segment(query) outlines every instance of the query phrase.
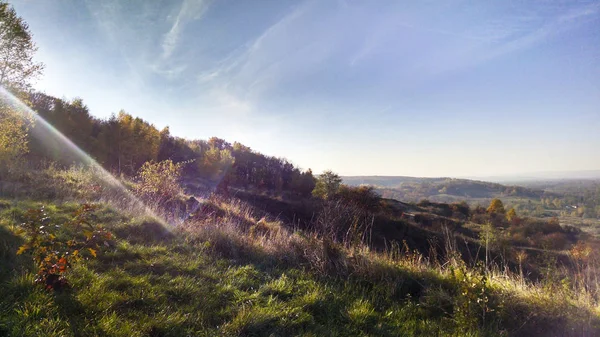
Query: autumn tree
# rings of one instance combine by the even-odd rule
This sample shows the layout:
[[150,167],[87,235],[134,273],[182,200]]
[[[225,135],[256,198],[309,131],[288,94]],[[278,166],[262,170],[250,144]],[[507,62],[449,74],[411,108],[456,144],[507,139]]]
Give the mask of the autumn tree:
[[506,213],[506,217],[508,221],[511,221],[517,217],[517,214],[514,208],[512,208]]
[[501,200],[497,198],[494,198],[487,209],[488,214],[489,213],[500,214],[504,214],[505,212],[504,206]]
[[[28,96],[29,102],[33,110],[62,134],[87,153],[99,159],[105,159],[100,154],[99,143],[93,135],[99,131],[98,122],[90,115],[88,107],[84,104],[82,99],[78,98],[68,101],[50,96],[42,93],[33,93]],[[30,154],[27,160],[40,159],[49,159],[54,162],[65,165],[69,165],[81,160],[69,147],[65,147],[60,138],[56,137],[46,126],[37,122],[30,130],[28,143]]]
[[326,200],[329,200],[335,196],[339,190],[342,182],[341,176],[329,170],[322,173],[317,179],[315,187],[312,192],[313,196]]
[[156,127],[140,118],[135,118],[121,110],[117,118],[118,124],[118,161],[119,173],[124,169],[127,174],[132,174],[146,162],[156,160],[158,157],[161,137],[160,133]]
[[28,121],[21,116],[10,103],[2,99],[0,102],[0,167],[7,168],[22,154],[26,153],[28,149],[27,144],[27,133],[29,126]]

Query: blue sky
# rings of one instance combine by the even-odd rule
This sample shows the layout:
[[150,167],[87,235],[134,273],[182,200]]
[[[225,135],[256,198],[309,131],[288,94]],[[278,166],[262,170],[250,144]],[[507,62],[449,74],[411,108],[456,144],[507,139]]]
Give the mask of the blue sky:
[[284,1],[280,0],[238,1],[59,0],[55,1],[18,0],[11,3],[29,24],[39,48],[37,58],[47,66],[36,88],[61,98],[82,97],[93,115],[104,118],[122,109],[162,127],[169,125],[173,134],[184,137],[205,139],[212,136],[239,141],[265,154],[287,157],[298,166],[316,171],[330,169],[346,175],[484,176],[529,172],[600,169],[600,2],[596,1]]

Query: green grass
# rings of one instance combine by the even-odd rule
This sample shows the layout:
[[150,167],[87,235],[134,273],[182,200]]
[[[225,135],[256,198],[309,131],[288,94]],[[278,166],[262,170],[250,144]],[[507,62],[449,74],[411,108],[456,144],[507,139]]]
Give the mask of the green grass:
[[[410,303],[389,303],[372,292],[363,292],[358,285],[334,280],[324,280],[315,275],[298,269],[261,265],[260,261],[231,261],[211,254],[206,243],[191,244],[178,235],[149,237],[148,232],[141,232],[147,219],[135,219],[130,222],[122,222],[122,217],[105,209],[96,212],[99,220],[124,236],[128,235],[130,240],[118,239],[115,248],[106,252],[99,258],[76,266],[68,275],[73,289],[59,293],[51,293],[33,285],[34,276],[28,256],[14,256],[20,241],[11,229],[24,208],[39,206],[35,203],[20,202],[2,211],[2,281],[0,315],[0,334],[16,336],[124,336],[247,335],[359,335],[363,334],[390,335],[436,331],[437,324],[425,324],[423,311]],[[46,206],[52,218],[59,219],[65,217],[74,209],[74,205]],[[398,322],[410,316],[423,322],[410,324]],[[376,311],[372,303],[378,303],[386,311]]]
[[[581,322],[571,321],[573,317],[587,319],[584,332],[595,331],[599,318],[568,302],[569,311],[564,311],[542,295],[535,298],[528,292],[512,288],[510,297],[498,282],[485,284],[494,294],[493,301],[502,302],[506,308],[488,315],[487,321],[473,323],[455,311],[466,297],[460,297],[465,284],[456,275],[404,261],[394,262],[381,255],[340,250],[345,265],[334,270],[280,255],[292,246],[279,250],[265,240],[225,231],[202,236],[192,231],[168,230],[145,217],[130,217],[104,206],[95,211],[96,222],[111,229],[117,237],[114,246],[99,254],[98,258],[77,265],[68,273],[71,289],[53,293],[34,285],[34,273],[30,257],[14,254],[23,240],[15,232],[15,227],[26,208],[40,207],[40,202],[0,200],[0,336],[283,336],[442,336],[528,334],[551,335],[556,324],[567,331]],[[66,220],[77,207],[76,203],[46,204],[50,217],[56,221]],[[547,308],[535,317],[526,318],[537,308]]]

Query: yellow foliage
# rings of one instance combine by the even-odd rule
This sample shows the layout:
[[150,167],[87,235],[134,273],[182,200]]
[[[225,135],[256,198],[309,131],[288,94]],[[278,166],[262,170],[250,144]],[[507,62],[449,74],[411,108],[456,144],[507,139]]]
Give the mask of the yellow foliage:
[[504,205],[503,204],[501,200],[497,198],[494,198],[491,202],[487,210],[488,213],[501,213],[501,214],[505,213]]
[[517,216],[516,212],[514,208],[512,208],[507,212],[506,217],[508,221],[511,221],[516,217],[518,217]]
[[28,152],[27,140],[27,136],[31,121],[27,118],[19,113],[15,108],[6,102],[0,102],[0,164],[4,165],[12,163],[15,159]]

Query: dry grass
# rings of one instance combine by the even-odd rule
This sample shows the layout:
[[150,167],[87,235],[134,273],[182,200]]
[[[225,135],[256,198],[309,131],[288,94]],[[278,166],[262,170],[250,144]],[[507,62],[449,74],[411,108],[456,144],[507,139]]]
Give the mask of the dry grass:
[[[337,243],[314,232],[305,232],[290,230],[277,221],[254,217],[255,212],[251,206],[240,201],[215,198],[204,201],[222,212],[213,211],[213,216],[197,221],[188,221],[181,228],[192,241],[208,242],[213,252],[234,260],[249,256],[273,265],[284,265],[309,270],[324,277],[363,280],[389,289],[389,296],[401,298],[405,296],[439,296],[434,302],[455,301],[462,295],[457,292],[463,282],[480,282],[493,299],[474,297],[473,302],[488,301],[497,307],[486,307],[488,322],[479,322],[484,328],[496,324],[506,326],[508,332],[531,333],[542,333],[556,329],[568,335],[593,335],[600,323],[600,307],[597,294],[590,292],[589,288],[598,289],[596,285],[592,287],[588,284],[582,286],[581,282],[561,282],[550,284],[543,280],[535,282],[499,266],[483,269],[476,266],[467,266],[456,258],[457,254],[452,245],[446,247],[448,259],[442,260],[438,257],[432,259],[404,246],[393,246],[384,252],[375,252],[364,244],[346,245]],[[457,278],[457,272],[465,275]],[[450,310],[449,315],[457,315]]]
[[[600,331],[600,306],[597,262],[591,258],[576,261],[579,265],[576,273],[554,270],[554,274],[570,275],[571,279],[543,279],[535,282],[500,266],[482,267],[475,265],[467,266],[457,256],[455,246],[447,245],[444,259],[433,250],[431,256],[425,256],[402,245],[393,245],[382,252],[374,251],[361,241],[337,239],[332,233],[315,228],[311,231],[301,231],[287,226],[277,219],[265,217],[250,205],[237,199],[228,199],[214,196],[202,200],[197,212],[190,217],[179,208],[156,204],[146,205],[122,188],[113,186],[98,178],[96,173],[75,168],[65,171],[49,168],[38,177],[40,182],[63,200],[93,201],[111,204],[127,217],[151,216],[185,239],[191,247],[201,246],[212,254],[228,260],[233,264],[260,261],[260,265],[272,268],[294,268],[326,280],[351,281],[384,294],[386,298],[402,301],[409,297],[433,316],[440,314],[464,331],[477,331],[481,334],[503,332],[510,335],[593,335]],[[360,321],[369,322],[373,308],[371,304],[358,300],[348,311],[349,317],[362,317]],[[11,197],[27,199],[28,194],[35,194],[34,190],[16,189]],[[121,186],[127,186],[130,182],[122,179]],[[98,184],[99,188],[89,188]]]

